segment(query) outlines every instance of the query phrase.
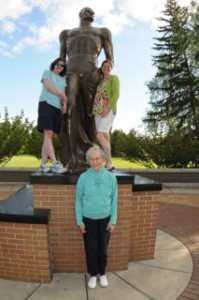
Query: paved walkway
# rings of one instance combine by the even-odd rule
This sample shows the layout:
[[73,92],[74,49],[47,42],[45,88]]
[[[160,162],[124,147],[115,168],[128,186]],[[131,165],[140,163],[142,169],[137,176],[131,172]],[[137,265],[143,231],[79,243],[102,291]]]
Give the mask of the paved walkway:
[[53,281],[49,284],[44,284],[21,282],[5,280],[0,280],[0,299],[5,300],[106,300],[110,299],[119,300],[193,300],[199,299],[199,189],[164,189],[161,194],[160,205],[160,220],[159,229],[157,233],[155,259],[151,260],[130,263],[128,270],[124,271],[108,273],[109,286],[106,288],[102,288],[98,285],[94,290],[87,289],[86,283],[87,279],[85,274],[54,274]]
[[189,282],[187,286],[181,294],[175,299],[180,300],[199,300],[199,189],[172,189],[170,190],[165,190],[162,194],[160,209],[160,223],[159,228],[170,234],[174,237],[178,239],[188,249],[192,259],[193,265],[193,269],[191,277]]
[[188,250],[177,240],[168,234],[158,230],[155,256],[154,260],[143,261],[129,264],[129,270],[117,272],[111,272],[107,274],[109,285],[107,288],[102,288],[98,285],[95,290],[87,289],[86,285],[87,279],[85,274],[54,274],[53,281],[49,284],[30,283],[4,280],[0,280],[0,287],[1,295],[0,299],[5,300],[79,300],[108,300],[112,299],[117,300],[153,300],[173,300],[181,294],[189,282],[192,272],[192,261]]

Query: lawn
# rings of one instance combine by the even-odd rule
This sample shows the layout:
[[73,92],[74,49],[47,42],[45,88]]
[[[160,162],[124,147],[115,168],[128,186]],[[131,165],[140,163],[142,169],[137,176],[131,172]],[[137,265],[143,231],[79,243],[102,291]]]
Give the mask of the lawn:
[[[20,156],[15,156],[3,167],[11,168],[15,167],[18,168],[22,168],[20,167],[27,168],[38,168],[40,164],[40,160],[33,156],[23,155],[18,155]],[[143,166],[138,163],[132,163],[126,160],[119,158],[113,158],[113,162],[115,167],[118,168],[144,168]]]

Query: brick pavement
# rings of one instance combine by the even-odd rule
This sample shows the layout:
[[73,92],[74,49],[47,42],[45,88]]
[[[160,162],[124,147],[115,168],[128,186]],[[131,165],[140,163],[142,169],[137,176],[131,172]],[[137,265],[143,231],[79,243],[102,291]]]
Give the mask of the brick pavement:
[[[193,261],[193,272],[189,283],[180,296],[175,300],[199,300],[199,207],[194,207],[173,203],[160,202],[160,214],[159,229],[160,229],[170,234],[176,238],[180,241],[186,246],[189,251]],[[198,195],[198,201],[199,199],[199,193]]]

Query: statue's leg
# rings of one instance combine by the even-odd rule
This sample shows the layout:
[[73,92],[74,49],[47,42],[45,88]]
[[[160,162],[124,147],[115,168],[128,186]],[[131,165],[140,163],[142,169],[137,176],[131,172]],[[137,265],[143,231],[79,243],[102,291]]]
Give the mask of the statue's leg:
[[68,99],[67,112],[64,116],[63,114],[62,122],[61,131],[59,135],[60,147],[60,158],[62,163],[66,166],[67,166],[71,158],[72,153],[71,152],[71,148],[69,132],[70,132],[69,127],[69,121],[71,117],[71,96],[69,96],[69,94],[72,95],[73,92],[71,87],[70,78],[73,75],[69,76],[68,74],[66,81],[67,81],[66,95],[67,93]]
[[96,143],[95,128],[94,115],[93,117],[92,111],[94,99],[96,93],[96,89],[100,79],[100,74],[97,68],[96,68],[90,73],[91,74],[86,76],[83,83],[82,84],[83,98],[84,102],[85,118],[85,129],[88,139],[93,142],[91,143]]
[[74,145],[76,144],[77,140],[77,122],[75,121],[76,117],[76,99],[78,91],[78,82],[76,74],[72,73],[68,73],[66,78],[67,82],[67,93],[68,99],[67,112],[64,116],[63,115],[61,132],[59,136],[61,149],[60,151],[61,155],[61,159],[62,163],[68,167],[70,170],[70,164],[76,160],[76,151]]
[[85,154],[88,149],[94,143],[95,137],[94,119],[92,115],[92,111],[93,99],[96,87],[97,86],[92,84],[92,88],[90,88],[88,84],[87,86],[85,78],[79,78],[76,74],[72,73],[67,73],[67,93],[69,100],[67,113],[63,120],[63,129],[61,133],[60,137],[62,152],[62,162],[67,165],[68,169],[72,172],[81,170],[87,168],[87,163],[85,159]]
[[66,148],[69,149],[70,156],[67,155],[67,167],[70,172],[78,171],[84,169],[86,165],[85,158],[85,151],[88,149],[85,149],[84,144],[88,142],[84,140],[86,138],[83,134],[84,130],[83,126],[81,122],[81,102],[78,101],[81,96],[80,89],[80,82],[78,76],[74,73],[67,73],[67,93],[69,101],[68,104],[68,108],[65,120],[65,129],[64,133],[65,143]]
[[77,158],[78,138],[79,140],[78,133],[78,125],[77,104],[77,96],[79,92],[79,83],[77,75],[73,73],[69,73],[67,76],[68,95],[69,101],[68,105],[67,118],[67,125],[68,133],[70,148],[70,158],[68,168],[72,170],[75,168],[77,162]]
[[62,119],[62,122],[61,131],[59,135],[60,147],[60,159],[64,166],[65,164],[65,167],[68,163],[70,159],[71,155],[71,151],[69,142],[68,129],[67,115],[64,115]]

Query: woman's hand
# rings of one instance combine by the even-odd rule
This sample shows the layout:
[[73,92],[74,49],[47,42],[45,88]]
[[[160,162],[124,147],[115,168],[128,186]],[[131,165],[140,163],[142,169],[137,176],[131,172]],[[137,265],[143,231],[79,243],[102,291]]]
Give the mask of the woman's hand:
[[81,232],[82,233],[86,233],[86,229],[84,223],[80,225],[79,224],[79,229]]
[[102,113],[102,117],[106,117],[108,114],[110,110],[108,107],[109,106],[104,106],[103,112]]
[[110,233],[114,232],[115,228],[115,225],[113,224],[108,224],[107,229]]
[[62,114],[66,114],[67,110],[67,106],[66,102],[63,102],[63,104],[61,110]]

